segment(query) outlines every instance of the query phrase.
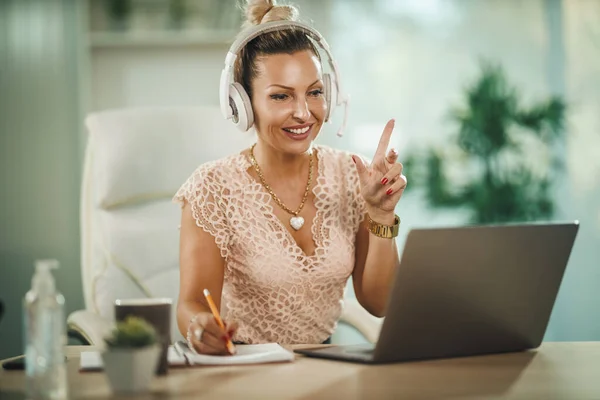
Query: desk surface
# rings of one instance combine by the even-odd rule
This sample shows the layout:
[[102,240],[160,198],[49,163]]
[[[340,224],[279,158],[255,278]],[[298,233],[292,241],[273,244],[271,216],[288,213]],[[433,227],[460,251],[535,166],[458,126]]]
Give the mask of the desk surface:
[[[393,399],[402,398],[419,399],[440,398],[465,399],[600,399],[600,342],[547,342],[535,351],[508,354],[371,366],[308,358],[298,355],[294,363],[246,366],[171,368],[168,376],[155,378],[151,392],[135,398],[235,399],[241,397],[247,399]],[[105,374],[101,372],[78,372],[79,353],[91,347],[71,346],[67,349],[69,383],[71,398],[99,400],[112,397]],[[5,371],[0,373],[0,395],[2,399],[23,398],[23,371]]]

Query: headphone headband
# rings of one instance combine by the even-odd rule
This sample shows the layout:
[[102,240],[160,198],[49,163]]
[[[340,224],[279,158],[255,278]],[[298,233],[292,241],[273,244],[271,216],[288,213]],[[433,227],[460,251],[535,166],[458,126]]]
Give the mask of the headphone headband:
[[[329,64],[334,75],[333,84],[335,86],[336,100],[335,105],[345,104],[345,112],[342,126],[338,132],[338,136],[342,136],[342,131],[345,126],[347,117],[347,107],[349,99],[341,95],[340,82],[338,68],[332,55],[328,44],[324,38],[318,31],[306,24],[296,21],[280,20],[265,23],[253,26],[241,32],[238,37],[230,47],[226,57],[224,69],[222,70],[220,82],[220,106],[223,116],[227,119],[233,119],[235,124],[240,126],[239,113],[232,104],[231,93],[231,87],[237,85],[237,92],[241,91],[241,86],[233,81],[233,73],[234,65],[240,51],[251,41],[262,34],[282,30],[296,29],[302,32],[318,44],[325,52],[327,56]],[[244,114],[246,121],[250,121],[248,125],[252,125],[253,116]],[[244,102],[249,103],[250,99],[243,93]],[[250,128],[247,125],[244,130]],[[330,108],[334,105],[329,103]]]

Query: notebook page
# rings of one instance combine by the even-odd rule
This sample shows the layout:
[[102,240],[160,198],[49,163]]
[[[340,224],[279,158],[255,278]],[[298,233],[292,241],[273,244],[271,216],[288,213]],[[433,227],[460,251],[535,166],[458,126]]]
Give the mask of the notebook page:
[[199,354],[195,354],[191,352],[185,343],[178,342],[176,348],[184,353],[190,364],[207,365],[228,365],[251,364],[255,364],[277,362],[289,362],[294,361],[294,354],[275,343],[248,345],[236,345],[237,354],[228,356],[218,356]]

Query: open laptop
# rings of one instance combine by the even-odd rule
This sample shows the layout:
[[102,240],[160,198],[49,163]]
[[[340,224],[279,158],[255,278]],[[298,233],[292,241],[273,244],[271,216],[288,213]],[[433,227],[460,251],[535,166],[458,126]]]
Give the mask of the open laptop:
[[409,232],[390,296],[386,314],[377,343],[373,345],[334,346],[329,348],[296,350],[307,356],[367,363],[384,363],[520,351],[538,347],[542,341],[579,226],[576,220],[572,223],[560,223],[427,229],[414,229]]

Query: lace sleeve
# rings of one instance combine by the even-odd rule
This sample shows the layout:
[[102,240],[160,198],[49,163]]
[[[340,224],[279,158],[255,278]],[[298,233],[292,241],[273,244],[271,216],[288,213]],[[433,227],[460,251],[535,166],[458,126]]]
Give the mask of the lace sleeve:
[[205,231],[213,236],[223,258],[227,259],[232,232],[228,221],[226,217],[223,186],[218,178],[218,174],[213,170],[204,166],[200,166],[188,179],[181,187],[173,198],[174,202],[178,203],[183,207],[186,202],[190,204],[193,216],[197,225]]

